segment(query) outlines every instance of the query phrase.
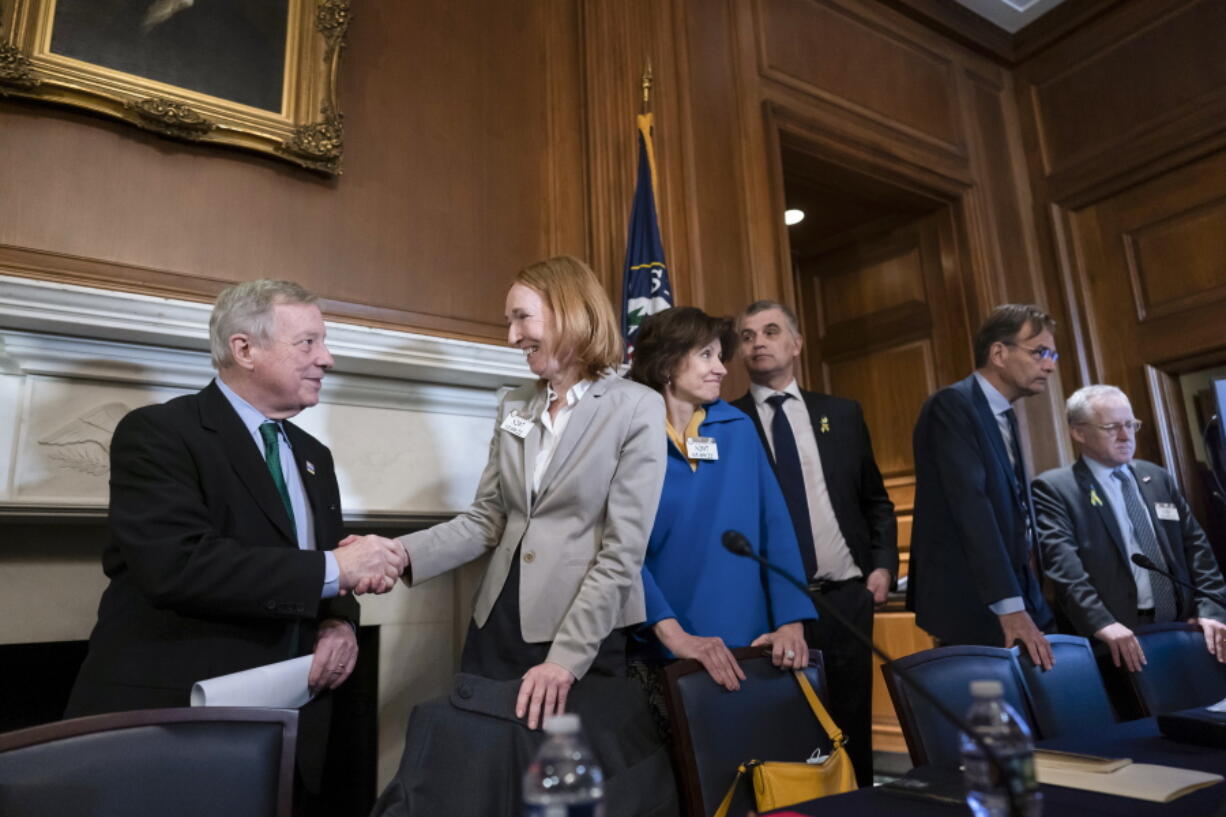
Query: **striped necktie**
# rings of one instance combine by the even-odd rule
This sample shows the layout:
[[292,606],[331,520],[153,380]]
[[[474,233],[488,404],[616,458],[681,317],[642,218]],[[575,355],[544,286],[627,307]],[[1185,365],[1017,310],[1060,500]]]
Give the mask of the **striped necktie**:
[[[1154,529],[1125,465],[1112,471],[1112,477],[1119,481],[1127,515],[1133,531],[1133,537],[1142,553],[1161,569],[1167,570],[1168,566],[1159,546]],[[1155,611],[1155,621],[1160,622],[1174,621],[1177,614],[1174,588],[1170,578],[1150,570],[1149,575]]]

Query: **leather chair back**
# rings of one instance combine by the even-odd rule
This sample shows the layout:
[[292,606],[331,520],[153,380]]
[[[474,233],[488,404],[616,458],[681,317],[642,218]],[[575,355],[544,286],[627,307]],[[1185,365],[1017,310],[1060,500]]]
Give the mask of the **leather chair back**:
[[291,710],[199,708],[144,710],[86,717],[0,734],[0,815],[28,817],[129,817],[155,814],[176,817],[290,817],[298,712]]
[[1122,668],[1118,671],[1127,675],[1143,716],[1155,715],[1207,705],[1226,698],[1226,665],[1220,664],[1206,649],[1202,629],[1197,625],[1180,622],[1139,626],[1135,632],[1148,661],[1140,673],[1128,673]]
[[[710,817],[735,779],[738,765],[752,759],[776,761],[804,761],[818,748],[828,753],[831,743],[810,709],[792,673],[778,670],[761,648],[739,648],[732,651],[746,675],[739,691],[730,692],[715,683],[697,661],[686,660],[673,663],[665,669],[665,696],[671,721],[673,752],[686,814],[692,817]],[[823,703],[828,701],[821,652],[811,650],[807,676]],[[728,815],[746,814],[750,798],[738,796],[734,801]],[[741,786],[742,796],[750,788]]]
[[1048,635],[1055,661],[1052,670],[1044,671],[1032,662],[1026,650],[1017,646],[1011,648],[1020,668],[1030,699],[1034,716],[1033,724],[1036,739],[1091,732],[1117,720],[1089,641],[1082,637],[1070,635]]
[[[970,682],[977,680],[998,680],[1002,682],[1005,701],[1033,728],[1034,718],[1020,668],[1009,649],[981,646],[947,646],[927,650],[897,659],[893,663],[936,696],[959,717],[965,715],[971,705]],[[957,765],[960,758],[959,730],[917,693],[886,664],[881,667],[914,765],[932,764]]]

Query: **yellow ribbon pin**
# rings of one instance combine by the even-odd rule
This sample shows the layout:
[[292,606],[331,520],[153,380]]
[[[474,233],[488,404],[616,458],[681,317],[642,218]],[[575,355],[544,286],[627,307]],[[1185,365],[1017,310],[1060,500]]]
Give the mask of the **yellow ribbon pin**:
[[827,416],[823,415],[820,419],[819,429],[820,433],[828,433],[830,429],[829,421]]
[[1103,506],[1103,503],[1097,492],[1095,488],[1091,488],[1090,495],[1090,499],[1091,505],[1096,507]]

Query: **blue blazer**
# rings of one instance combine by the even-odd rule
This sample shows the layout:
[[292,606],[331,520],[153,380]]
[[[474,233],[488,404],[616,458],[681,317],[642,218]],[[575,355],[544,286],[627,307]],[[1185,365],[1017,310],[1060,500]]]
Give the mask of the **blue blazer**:
[[915,612],[918,626],[947,643],[1003,645],[1003,632],[988,605],[1009,597],[1022,597],[1037,627],[1050,629],[1054,616],[1043,595],[1040,581],[1030,568],[1025,513],[1017,480],[995,419],[976,379],[972,375],[931,395],[923,406],[913,434],[916,492],[906,606]]
[[722,547],[721,536],[729,528],[743,533],[756,552],[801,580],[803,568],[791,520],[781,491],[749,417],[721,400],[706,406],[707,414],[699,434],[716,439],[718,460],[700,461],[695,472],[674,445],[668,441],[668,461],[663,491],[649,542],[643,572],[648,625],[673,616],[690,634],[721,637],[731,647],[746,646],[756,637],[792,621],[817,618],[811,599],[773,573],[766,573],[750,559],[732,554]]

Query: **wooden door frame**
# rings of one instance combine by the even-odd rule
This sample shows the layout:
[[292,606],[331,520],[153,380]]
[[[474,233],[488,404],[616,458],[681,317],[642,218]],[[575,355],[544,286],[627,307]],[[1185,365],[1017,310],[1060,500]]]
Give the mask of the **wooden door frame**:
[[[966,181],[847,140],[814,120],[769,100],[763,104],[769,182],[772,212],[783,213],[785,205],[784,147],[822,162],[836,164],[930,203],[932,211],[947,209],[950,232],[942,231],[939,249],[947,292],[960,294],[959,310],[942,316],[945,325],[940,333],[964,353],[958,355],[959,369],[971,370],[973,328],[993,306],[991,281],[973,262],[974,257],[987,257],[980,247],[976,250],[969,227],[967,195],[973,187]],[[785,223],[775,218],[774,236],[778,257],[786,261],[789,272],[781,282],[781,301],[799,306],[799,283]],[[818,374],[808,362],[807,355],[800,368],[805,385],[819,386]],[[807,325],[801,317],[802,334],[816,338],[821,328]],[[758,278],[755,274],[755,297],[759,297]]]

